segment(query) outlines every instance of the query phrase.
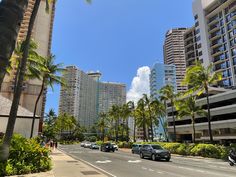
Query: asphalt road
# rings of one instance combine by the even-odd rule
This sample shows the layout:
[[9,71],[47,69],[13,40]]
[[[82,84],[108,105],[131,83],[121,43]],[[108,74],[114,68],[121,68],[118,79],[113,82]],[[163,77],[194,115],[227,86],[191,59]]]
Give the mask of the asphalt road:
[[62,150],[76,159],[84,161],[107,172],[112,176],[117,177],[152,177],[156,176],[161,177],[236,177],[236,166],[231,167],[228,163],[220,160],[214,159],[195,158],[181,157],[176,156],[172,155],[170,162],[160,161],[154,161],[147,159],[140,159],[139,155],[121,151],[121,150],[114,152],[102,152],[98,150],[93,150],[86,148],[81,147],[78,145],[64,145],[59,147]]

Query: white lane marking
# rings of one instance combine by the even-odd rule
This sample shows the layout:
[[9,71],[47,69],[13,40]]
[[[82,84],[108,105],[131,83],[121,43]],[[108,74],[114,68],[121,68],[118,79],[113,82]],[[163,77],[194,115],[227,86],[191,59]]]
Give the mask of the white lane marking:
[[156,173],[162,174],[164,173],[159,171]]
[[106,161],[96,161],[96,163],[109,163],[113,161],[108,160],[104,160]]
[[149,171],[154,171],[154,170],[149,168]]
[[146,167],[142,167],[143,170],[147,170],[147,168]]
[[128,160],[129,163],[140,163],[142,161],[140,160]]
[[67,153],[75,153],[73,154],[78,153],[83,153],[80,151],[70,151]]

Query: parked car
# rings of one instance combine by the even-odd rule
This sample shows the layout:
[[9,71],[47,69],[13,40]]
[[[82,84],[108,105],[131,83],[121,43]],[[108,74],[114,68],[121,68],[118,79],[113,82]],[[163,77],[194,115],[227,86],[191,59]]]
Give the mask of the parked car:
[[140,154],[140,149],[142,145],[140,144],[134,144],[133,143],[131,152],[134,154]]
[[101,147],[100,150],[104,152],[110,152],[110,151],[114,152],[115,150],[114,146],[110,143],[103,143],[102,145],[101,143]]
[[147,145],[142,145],[142,147],[140,149],[140,158],[142,158],[147,157],[153,159],[151,160],[164,159],[167,161],[169,161],[171,157],[171,155],[169,151],[164,149],[164,148],[159,145],[155,144],[156,145],[150,144],[145,144]]
[[116,143],[111,143],[112,145],[115,149],[116,150],[118,151],[118,145],[114,144]]
[[84,148],[90,148],[91,144],[91,142],[87,142],[84,144]]
[[95,143],[91,143],[90,148],[91,149],[99,149],[99,146]]

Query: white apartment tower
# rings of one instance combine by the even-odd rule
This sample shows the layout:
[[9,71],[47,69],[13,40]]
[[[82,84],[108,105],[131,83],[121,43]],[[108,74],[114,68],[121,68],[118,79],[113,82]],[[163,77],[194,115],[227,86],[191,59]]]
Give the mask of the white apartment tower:
[[199,59],[203,62],[204,66],[208,66],[212,62],[214,71],[222,73],[223,79],[218,85],[225,87],[229,87],[236,86],[236,0],[195,0],[193,3],[193,13],[195,21],[196,41],[198,48],[198,55]]
[[67,84],[67,87],[61,87],[60,95],[59,112],[60,114],[67,113],[74,116],[79,123],[87,128],[89,128],[94,125],[97,121],[99,117],[99,112],[107,112],[114,104],[119,105],[126,103],[126,87],[124,84],[105,82],[100,82],[101,73],[97,71],[98,72],[92,72],[86,73],[82,71],[75,66],[67,66],[63,76]]
[[164,48],[164,63],[168,65],[172,65],[171,64],[175,65],[176,69],[176,76],[177,92],[181,92],[187,90],[187,87],[182,85],[181,83],[184,78],[186,70],[185,52],[184,45],[184,33],[186,32],[187,28],[175,28],[177,29],[172,29],[167,32],[165,37]]

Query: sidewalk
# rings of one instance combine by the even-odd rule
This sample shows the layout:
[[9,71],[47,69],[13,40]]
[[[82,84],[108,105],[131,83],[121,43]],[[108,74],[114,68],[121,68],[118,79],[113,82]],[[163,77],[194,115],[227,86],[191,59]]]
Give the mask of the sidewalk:
[[52,170],[48,172],[44,172],[32,174],[25,175],[11,176],[12,177],[86,177],[106,177],[108,176],[104,174],[98,170],[86,164],[67,155],[59,150],[53,150],[51,154],[52,161],[53,165]]

